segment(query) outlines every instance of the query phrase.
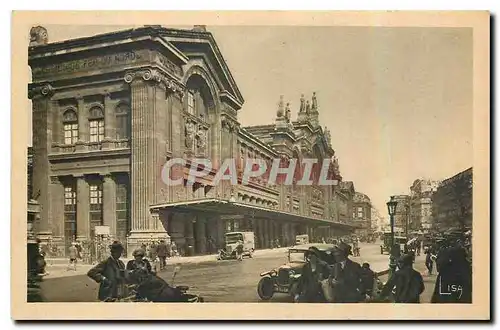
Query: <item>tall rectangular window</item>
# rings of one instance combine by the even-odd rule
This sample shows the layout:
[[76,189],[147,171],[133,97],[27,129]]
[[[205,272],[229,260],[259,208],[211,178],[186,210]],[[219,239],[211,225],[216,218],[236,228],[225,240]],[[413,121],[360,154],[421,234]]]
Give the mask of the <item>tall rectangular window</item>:
[[99,184],[93,184],[89,185],[90,193],[90,226],[91,236],[93,237],[95,233],[95,226],[101,226],[103,222],[102,207],[102,184],[98,183]]
[[67,145],[76,143],[78,139],[78,124],[76,123],[66,123],[68,124],[64,124],[64,143]]
[[64,231],[66,252],[70,245],[72,241],[76,239],[77,232],[76,223],[76,190],[74,184],[69,184],[64,187]]
[[119,241],[124,242],[126,241],[128,231],[129,227],[129,186],[128,177],[125,175],[116,177],[116,236]]
[[99,142],[103,140],[104,138],[104,120],[100,119],[96,119],[98,120],[90,120],[89,124],[90,126],[90,142]]
[[187,94],[187,105],[188,113],[192,114],[193,116],[195,113],[195,99],[194,92],[190,90]]
[[75,110],[71,109],[68,109],[68,110],[64,112],[63,116],[64,144],[74,144],[77,142],[78,138],[78,118]]
[[116,117],[115,116],[116,122],[116,138],[119,139],[127,139],[131,136],[129,131],[130,127],[129,120],[129,106],[123,103],[116,107],[115,111]]

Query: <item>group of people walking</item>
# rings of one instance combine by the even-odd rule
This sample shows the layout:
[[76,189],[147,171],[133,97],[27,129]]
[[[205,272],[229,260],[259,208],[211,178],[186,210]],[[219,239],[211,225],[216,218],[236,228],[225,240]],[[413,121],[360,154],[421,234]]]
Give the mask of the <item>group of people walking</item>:
[[[389,300],[396,303],[420,303],[420,296],[426,290],[422,274],[414,268],[416,254],[415,249],[409,249],[396,260],[396,268],[390,275],[386,284],[381,283],[367,262],[362,265],[348,258],[354,254],[351,245],[341,241],[338,245],[334,246],[331,259],[320,257],[320,253],[315,248],[311,248],[307,257],[307,263],[302,274],[294,299],[299,302],[327,302],[344,303],[367,302],[383,302]],[[438,273],[431,300],[432,303],[472,303],[472,278],[471,261],[468,257],[467,247],[463,239],[449,238],[436,243],[433,247],[423,249],[426,256],[425,262],[429,277],[433,274],[434,262]]]

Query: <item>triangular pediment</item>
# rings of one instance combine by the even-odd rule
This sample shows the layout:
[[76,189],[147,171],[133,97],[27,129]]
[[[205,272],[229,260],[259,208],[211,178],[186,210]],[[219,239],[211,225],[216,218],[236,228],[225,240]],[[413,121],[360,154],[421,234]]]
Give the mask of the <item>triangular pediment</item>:
[[189,58],[203,58],[208,67],[212,69],[213,78],[217,83],[221,97],[226,97],[233,104],[236,109],[240,109],[245,101],[221,53],[213,36],[210,32],[161,28],[160,35],[185,55]]

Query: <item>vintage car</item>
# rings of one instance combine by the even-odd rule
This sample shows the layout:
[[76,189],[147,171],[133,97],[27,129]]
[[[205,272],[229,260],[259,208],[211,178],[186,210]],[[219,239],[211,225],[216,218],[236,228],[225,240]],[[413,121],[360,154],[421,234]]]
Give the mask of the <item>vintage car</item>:
[[225,245],[224,249],[220,250],[217,259],[219,260],[232,259],[236,259],[236,249],[240,241],[243,245],[243,251],[242,255],[252,258],[255,250],[255,240],[253,232],[230,232],[225,234]]
[[332,264],[334,244],[310,244],[296,245],[288,250],[288,258],[287,263],[278,267],[277,268],[260,274],[261,278],[258,284],[257,290],[259,297],[263,300],[268,300],[272,298],[275,293],[281,293],[290,295],[292,298],[295,294],[302,269],[306,264],[306,258],[310,252],[310,247],[315,247],[318,251],[320,259]]
[[[391,233],[384,233],[384,238],[382,243],[380,246],[380,250],[381,254],[388,253],[390,254],[391,249],[390,244],[391,246]],[[404,247],[406,244],[408,240],[406,237],[396,235],[394,238],[394,245],[398,245],[399,246],[401,251],[404,251]]]

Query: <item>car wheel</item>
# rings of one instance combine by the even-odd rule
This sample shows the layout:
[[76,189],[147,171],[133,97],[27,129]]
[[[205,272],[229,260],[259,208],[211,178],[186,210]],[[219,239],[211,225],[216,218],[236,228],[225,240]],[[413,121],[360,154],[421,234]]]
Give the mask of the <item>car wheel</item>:
[[270,277],[266,276],[266,277],[261,278],[260,282],[259,280],[257,291],[259,296],[262,300],[267,300],[271,299],[274,293],[274,285],[273,281]]

